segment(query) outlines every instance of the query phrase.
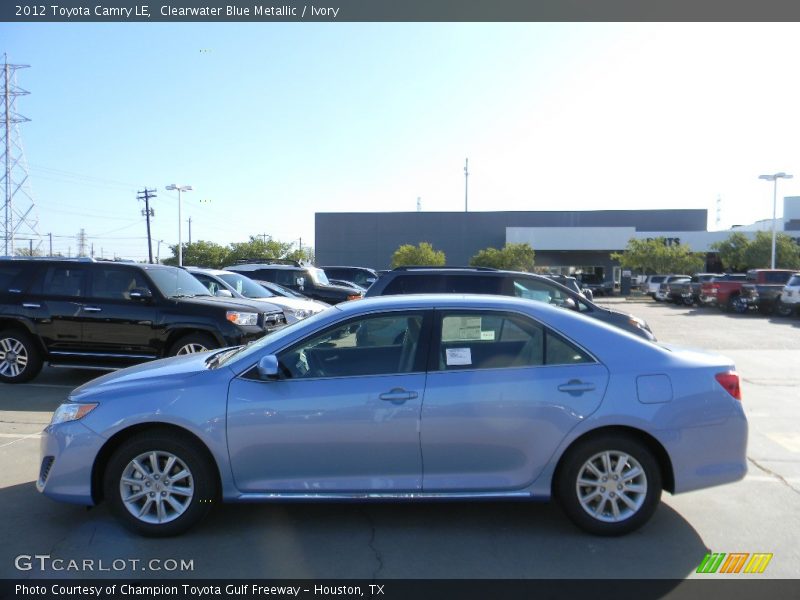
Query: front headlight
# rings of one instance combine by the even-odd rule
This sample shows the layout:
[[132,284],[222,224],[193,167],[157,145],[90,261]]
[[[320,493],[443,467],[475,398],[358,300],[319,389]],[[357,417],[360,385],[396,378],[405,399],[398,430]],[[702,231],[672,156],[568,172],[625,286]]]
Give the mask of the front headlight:
[[293,311],[293,315],[296,319],[300,320],[304,319],[308,317],[312,314],[310,310],[302,309],[297,309]]
[[53,414],[50,424],[54,425],[65,422],[78,420],[84,417],[98,406],[98,403],[85,403],[67,402],[60,405]]
[[256,326],[258,323],[258,313],[231,311],[226,311],[226,316],[227,320],[237,325],[246,326]]

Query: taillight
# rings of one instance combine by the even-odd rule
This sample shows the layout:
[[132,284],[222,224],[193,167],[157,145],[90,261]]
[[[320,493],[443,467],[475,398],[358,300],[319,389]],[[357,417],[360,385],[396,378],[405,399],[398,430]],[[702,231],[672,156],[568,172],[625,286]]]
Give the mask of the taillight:
[[741,401],[742,401],[739,375],[734,371],[730,371],[716,374],[715,378],[724,389],[734,398]]

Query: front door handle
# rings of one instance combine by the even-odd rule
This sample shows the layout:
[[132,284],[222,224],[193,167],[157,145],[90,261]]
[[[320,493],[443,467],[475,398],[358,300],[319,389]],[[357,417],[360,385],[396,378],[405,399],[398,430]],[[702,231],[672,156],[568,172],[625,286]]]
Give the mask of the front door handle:
[[36,303],[24,303],[21,305],[25,308],[32,308],[30,309],[36,308],[40,308],[41,306],[40,304]]
[[91,306],[84,306],[83,309],[86,312],[100,312],[103,310],[99,307]]
[[409,391],[402,388],[395,388],[388,392],[381,393],[378,397],[382,400],[394,402],[403,402],[412,399],[418,398],[418,393],[413,391]]
[[559,385],[557,389],[562,392],[569,393],[575,395],[579,395],[583,393],[595,390],[596,386],[590,382],[584,382],[578,379],[574,379],[563,384]]

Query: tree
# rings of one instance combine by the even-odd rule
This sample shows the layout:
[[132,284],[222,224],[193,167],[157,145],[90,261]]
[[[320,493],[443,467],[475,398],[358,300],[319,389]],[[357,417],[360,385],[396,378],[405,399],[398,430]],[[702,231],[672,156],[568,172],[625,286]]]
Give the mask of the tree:
[[435,250],[430,243],[425,242],[421,242],[417,247],[409,244],[402,245],[392,254],[392,267],[419,265],[420,266],[441,266],[445,265],[446,260],[444,252]]
[[711,249],[717,251],[722,262],[725,267],[734,271],[745,271],[748,267],[748,260],[746,256],[747,250],[751,242],[746,234],[739,232],[734,232],[725,240],[711,244]]
[[[183,261],[185,265],[197,266],[209,268],[221,268],[231,263],[228,259],[230,253],[229,249],[223,246],[212,242],[203,241],[199,241],[191,244],[184,244],[182,249]],[[164,260],[164,264],[172,265],[174,266],[178,264],[177,255],[177,245],[170,246],[173,256]]]
[[284,258],[291,252],[293,244],[290,242],[286,243],[271,239],[265,241],[261,238],[256,236],[251,236],[248,242],[230,244],[229,264],[238,260],[255,259]]
[[19,257],[31,257],[42,256],[42,252],[34,248],[32,252],[30,248],[22,247],[15,250],[15,255]]
[[[769,268],[771,264],[771,258],[772,236],[771,232],[759,231],[746,248],[744,252],[745,263],[747,268]],[[800,269],[800,248],[789,235],[779,232],[776,236],[776,243],[775,264],[776,268],[791,269]]]
[[481,250],[470,259],[470,265],[478,267],[488,267],[506,270],[532,272],[534,265],[535,251],[528,243],[514,243],[512,244],[506,244],[503,249],[498,249],[490,247]]
[[612,253],[611,258],[619,262],[621,267],[646,273],[694,273],[703,269],[705,262],[703,253],[692,252],[688,244],[679,244],[667,245],[664,236],[647,240],[633,238],[629,240],[625,250],[620,253]]

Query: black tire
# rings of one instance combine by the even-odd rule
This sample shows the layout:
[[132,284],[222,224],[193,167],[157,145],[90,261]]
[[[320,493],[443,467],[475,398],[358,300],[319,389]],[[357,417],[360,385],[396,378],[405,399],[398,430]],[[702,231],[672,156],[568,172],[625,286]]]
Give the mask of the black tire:
[[695,303],[694,295],[689,297],[684,297],[682,300],[684,305],[692,307]]
[[41,371],[43,364],[42,354],[32,336],[26,332],[18,329],[5,329],[0,332],[0,382],[7,383],[21,383],[31,380]]
[[775,305],[775,313],[782,317],[791,317],[794,312],[794,305],[787,304],[778,299]]
[[740,296],[735,296],[728,302],[731,303],[732,310],[738,314],[745,314],[749,311],[749,307]]
[[[554,484],[555,495],[565,513],[580,528],[594,535],[609,536],[618,536],[634,531],[646,523],[652,516],[660,501],[662,486],[661,472],[654,456],[645,445],[631,437],[610,434],[588,439],[570,448],[559,466]],[[578,481],[590,460],[596,465],[606,451],[610,454],[611,472],[618,463],[613,461],[614,457],[620,458],[621,453],[628,457],[616,485],[623,490],[625,485],[630,485],[632,490],[638,490],[643,486],[643,492],[631,491],[624,496],[636,506],[635,510],[624,505],[618,517],[608,512],[621,501],[617,491],[610,491],[598,477],[595,491],[600,497],[601,504],[593,509],[602,516],[589,513],[591,506],[584,507],[579,496],[579,488],[586,495],[583,500],[586,504],[591,496],[592,486],[578,488]],[[628,467],[638,468],[642,473],[626,483],[626,475],[634,471]]]
[[[192,333],[181,337],[171,346],[168,352],[168,356],[175,356],[216,349],[221,347],[211,335],[202,333]],[[193,350],[186,350],[191,347]]]
[[[166,537],[180,534],[202,519],[219,496],[217,478],[213,465],[198,444],[189,437],[163,430],[154,430],[139,434],[125,441],[112,455],[105,470],[103,483],[104,495],[116,517],[128,528],[141,535],[149,537]],[[122,499],[122,475],[131,475],[130,468],[136,458],[143,467],[151,472],[148,479],[142,474],[141,480],[155,491],[147,492],[145,486],[128,486],[132,497],[142,492],[144,503],[151,502],[150,507],[141,519],[130,511],[139,508],[144,509],[144,504],[130,502],[131,510]],[[185,494],[169,494],[179,505],[182,500],[185,504],[181,513],[170,505],[166,498],[161,500],[164,507],[164,522],[152,522],[153,519],[160,519],[157,508],[158,500],[167,495],[169,487],[155,489],[159,482],[176,483],[165,479],[170,474],[179,476],[178,469],[188,471],[189,477],[182,477],[174,489],[193,488],[193,493],[187,501]],[[166,467],[169,455],[177,458],[171,470],[162,472],[160,480],[149,459],[152,453],[156,454],[160,468]]]

